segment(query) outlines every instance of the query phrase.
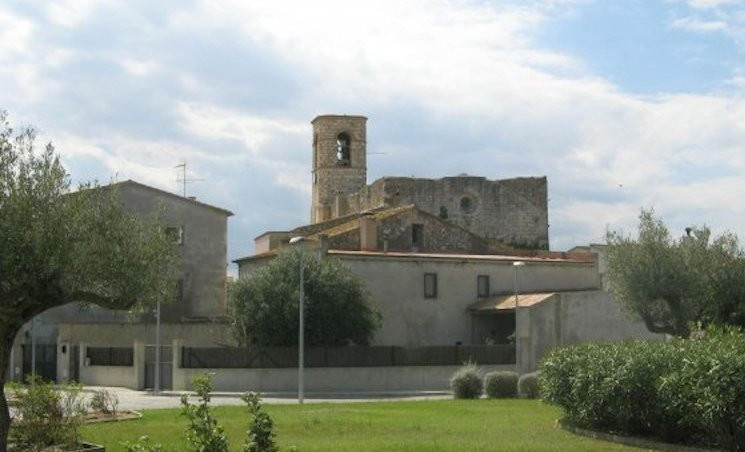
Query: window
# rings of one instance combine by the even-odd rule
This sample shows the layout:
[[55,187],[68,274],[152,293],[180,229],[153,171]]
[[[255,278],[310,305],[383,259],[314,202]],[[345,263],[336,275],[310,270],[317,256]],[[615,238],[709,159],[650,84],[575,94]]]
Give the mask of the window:
[[172,243],[180,245],[183,244],[183,229],[182,225],[177,227],[165,227],[165,233],[167,237]]
[[437,273],[424,273],[424,298],[437,298]]
[[337,165],[347,166],[350,165],[350,145],[351,141],[348,134],[342,131],[337,137],[336,147],[336,151]]
[[475,208],[475,204],[473,200],[468,196],[465,196],[461,198],[460,203],[460,209],[462,213],[467,214],[471,213],[473,212]]
[[421,247],[423,244],[423,224],[412,224],[412,247]]
[[179,303],[183,302],[184,298],[184,280],[180,278],[177,282],[175,293],[175,303]]
[[477,296],[482,298],[489,296],[489,275],[477,275]]

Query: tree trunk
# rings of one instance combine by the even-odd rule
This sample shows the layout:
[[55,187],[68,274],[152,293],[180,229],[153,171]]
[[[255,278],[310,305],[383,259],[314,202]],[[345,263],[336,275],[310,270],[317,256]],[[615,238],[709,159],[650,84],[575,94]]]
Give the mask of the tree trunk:
[[12,351],[12,347],[16,336],[21,326],[11,322],[0,324],[0,443],[1,447],[0,450],[5,451],[8,449],[8,438],[11,422],[7,400],[5,392],[6,374]]
[[9,345],[4,339],[0,344],[0,445],[4,446],[0,450],[7,450],[7,444],[10,425],[10,415],[4,387],[6,380],[6,376],[5,375],[9,361],[10,354],[12,351],[12,341]]

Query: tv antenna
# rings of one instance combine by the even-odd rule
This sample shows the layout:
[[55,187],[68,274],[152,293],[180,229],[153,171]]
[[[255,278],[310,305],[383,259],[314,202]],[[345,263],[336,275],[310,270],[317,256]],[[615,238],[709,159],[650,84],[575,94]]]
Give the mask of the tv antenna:
[[187,197],[187,191],[186,189],[187,183],[202,181],[205,179],[197,178],[187,178],[187,163],[185,162],[175,166],[174,168],[178,168],[180,174],[177,174],[177,183],[181,184],[183,197]]

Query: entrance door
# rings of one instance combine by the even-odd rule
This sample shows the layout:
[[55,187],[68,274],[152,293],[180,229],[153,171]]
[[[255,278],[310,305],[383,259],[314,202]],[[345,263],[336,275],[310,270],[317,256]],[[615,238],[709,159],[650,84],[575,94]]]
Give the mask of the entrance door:
[[[35,352],[35,373],[43,379],[49,381],[56,382],[57,372],[57,348],[56,344],[37,344]],[[32,371],[32,348],[31,344],[22,344],[23,364],[23,380],[25,381],[27,377],[31,375]]]
[[[172,390],[172,346],[168,345],[161,345],[160,367],[160,390]],[[155,385],[156,349],[157,345],[145,345],[145,389],[154,389]]]
[[79,354],[79,345],[70,345],[69,350],[69,375],[70,381],[79,382],[80,377],[79,375],[80,371]]

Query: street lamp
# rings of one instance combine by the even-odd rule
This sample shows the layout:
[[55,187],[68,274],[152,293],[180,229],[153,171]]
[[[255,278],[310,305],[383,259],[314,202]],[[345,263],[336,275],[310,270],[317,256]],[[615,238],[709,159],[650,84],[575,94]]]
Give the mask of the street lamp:
[[304,252],[303,245],[305,238],[301,236],[297,236],[290,239],[289,243],[292,245],[299,243],[300,245],[299,268],[299,277],[300,281],[299,294],[299,322],[298,345],[298,400],[299,404],[303,404],[304,398],[304,293],[303,256]]
[[525,262],[521,261],[515,261],[514,263],[513,261],[514,275],[514,288],[515,304],[515,308],[517,309],[519,305],[518,298],[518,268],[525,266]]
[[161,371],[160,367],[161,359],[161,310],[160,299],[158,299],[156,306],[156,341],[155,358],[154,381],[154,386],[153,390],[154,394],[159,394],[161,387]]

